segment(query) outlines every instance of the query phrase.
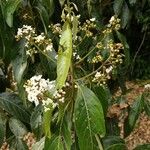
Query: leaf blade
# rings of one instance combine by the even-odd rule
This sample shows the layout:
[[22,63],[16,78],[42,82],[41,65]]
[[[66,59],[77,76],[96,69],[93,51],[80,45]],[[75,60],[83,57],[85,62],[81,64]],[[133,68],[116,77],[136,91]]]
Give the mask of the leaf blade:
[[18,5],[20,4],[21,0],[13,0],[9,1],[6,3],[5,10],[4,9],[6,23],[7,23],[9,27],[12,27],[13,25],[13,15]]
[[14,116],[24,122],[29,123],[30,121],[30,115],[28,111],[26,109],[22,104],[20,98],[15,94],[13,94],[5,92],[5,93],[0,94],[0,107],[6,111],[10,114]]
[[72,48],[72,33],[70,25],[68,21],[66,21],[63,27],[63,29],[59,45],[58,55],[57,66],[57,87],[58,89],[62,88],[66,80],[69,70],[71,64]]
[[88,150],[94,150],[94,134],[98,134],[98,133],[102,136],[106,135],[105,134],[105,123],[102,106],[101,106],[100,102],[94,93],[89,89],[83,86],[82,86],[78,88],[77,98],[75,104],[75,123],[78,139],[79,137],[79,146],[81,150],[87,149]]

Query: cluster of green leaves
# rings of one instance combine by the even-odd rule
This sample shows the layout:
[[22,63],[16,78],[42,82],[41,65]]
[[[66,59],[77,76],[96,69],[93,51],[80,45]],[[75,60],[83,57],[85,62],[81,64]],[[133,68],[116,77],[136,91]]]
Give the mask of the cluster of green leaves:
[[[30,78],[37,73],[43,75],[51,80],[57,80],[57,88],[60,89],[64,84],[68,76],[68,73],[72,75],[73,71],[68,69],[72,67],[72,42],[75,36],[71,32],[73,27],[73,32],[76,36],[76,22],[74,22],[74,27],[70,26],[70,22],[66,21],[63,26],[63,30],[60,40],[56,37],[54,37],[54,46],[58,51],[58,60],[53,62],[44,55],[43,54],[35,55],[34,61],[30,60],[25,54],[25,41],[23,40],[15,43],[15,35],[17,28],[26,22],[36,27],[37,32],[43,32],[50,37],[52,33],[48,31],[48,25],[53,22],[60,21],[60,15],[57,19],[53,17],[57,14],[59,8],[61,9],[65,2],[64,0],[57,1],[51,0],[40,0],[28,1],[14,0],[2,1],[0,0],[0,19],[2,20],[0,23],[0,75],[0,83],[4,87],[1,91],[0,98],[0,147],[5,140],[9,145],[11,149],[28,149],[27,144],[23,141],[23,137],[29,132],[33,132],[36,138],[36,143],[34,143],[32,149],[59,150],[67,149],[68,150],[114,150],[127,149],[124,140],[119,137],[119,133],[112,133],[111,129],[108,126],[112,123],[117,128],[117,122],[110,121],[107,117],[107,110],[111,103],[111,96],[109,90],[103,87],[95,85],[89,80],[76,82],[78,89],[73,88],[75,83],[71,76],[72,88],[67,91],[68,96],[66,102],[59,109],[52,112],[43,113],[43,109],[41,105],[35,106],[27,102],[23,85],[26,79]],[[130,134],[134,127],[140,113],[144,109],[149,116],[150,114],[150,105],[147,96],[143,94],[130,108],[125,129],[126,136]],[[114,10],[117,15],[121,14],[124,18],[122,21],[122,27],[125,28],[127,26],[129,17],[128,11],[128,7],[125,1],[121,1],[118,3],[114,1]],[[83,13],[83,20],[87,17],[96,15],[93,6],[96,6],[97,2],[89,0],[85,3],[77,1],[77,7],[79,4],[79,12],[82,6],[86,8],[90,16],[86,16],[84,11],[81,12],[81,16]],[[124,36],[120,32],[116,32],[114,38],[116,38],[122,42],[125,48],[125,68],[127,68],[130,62],[129,53],[129,47]],[[85,62],[84,68],[86,71],[77,70],[75,73],[76,78],[79,78],[90,73],[93,68]],[[88,49],[93,44],[93,40],[87,37],[84,42],[79,47],[79,49]],[[17,82],[18,91],[13,90],[11,86],[12,77],[10,69],[12,64],[12,66],[14,77]],[[149,145],[143,145],[134,149],[137,150],[148,149]],[[109,1],[103,1],[102,6],[109,5]],[[113,38],[113,34],[105,39],[105,42]],[[49,55],[54,59],[57,53],[54,53]],[[103,28],[103,23],[97,22],[100,24],[98,28]],[[87,52],[80,51],[82,56],[86,55]],[[8,86],[6,82],[5,73],[8,77]],[[10,88],[6,93],[6,86]],[[98,18],[102,18],[103,12]],[[131,5],[136,2],[132,0]]]

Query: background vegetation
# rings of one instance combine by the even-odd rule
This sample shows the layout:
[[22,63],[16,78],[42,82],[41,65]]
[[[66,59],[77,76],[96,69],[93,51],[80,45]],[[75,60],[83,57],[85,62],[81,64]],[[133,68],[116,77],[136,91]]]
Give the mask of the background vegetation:
[[[150,0],[145,0],[141,1],[135,0],[72,0],[68,1],[62,0],[0,0],[0,81],[0,145],[1,149],[16,149],[20,150],[27,149],[64,150],[62,149],[73,150],[98,150],[121,150],[128,148],[125,143],[125,138],[132,132],[141,113],[144,112],[149,116],[150,114],[149,89],[150,67],[149,63],[150,53],[149,51],[150,47],[149,43],[150,35]],[[31,77],[42,74],[43,79],[51,81],[56,80],[57,89],[62,89],[67,93],[64,104],[58,103],[59,107],[45,113],[42,105],[36,105],[28,101],[27,93],[25,86]],[[122,43],[124,49],[120,51],[123,55],[123,63],[114,63],[115,68],[111,74],[111,78],[106,85],[104,80],[93,83],[90,74],[94,75],[95,71],[100,71],[99,65],[105,65],[110,53],[104,47],[113,39],[113,44],[118,43]],[[27,55],[26,38],[16,38],[18,28],[22,28],[24,24],[32,27],[36,33],[35,37],[43,33],[47,39],[52,39],[52,41],[47,41],[43,44],[36,45],[35,41],[29,41],[29,45],[31,49],[35,48],[38,52],[30,56]],[[126,87],[125,81],[137,79],[144,80],[143,85],[147,84],[145,89],[131,105],[124,96],[129,92]],[[109,20],[113,15],[120,19],[120,30],[113,29],[113,33],[108,36],[101,34],[108,28]],[[94,64],[88,63],[98,54],[91,49],[100,41],[102,41],[103,47],[99,49],[105,49],[102,55],[104,61],[100,61]],[[53,50],[49,53],[41,51],[43,45],[49,44],[53,42]],[[58,23],[63,27],[63,32],[55,34],[53,26]],[[90,27],[83,30],[85,21],[95,18],[95,26],[90,22]],[[63,20],[62,16],[65,4],[72,5],[74,13],[69,14],[70,10],[66,7]],[[136,147],[135,150],[150,149],[150,144],[145,144]],[[119,87],[121,90],[121,95],[115,98],[114,94]],[[66,80],[72,86],[63,88]],[[64,54],[64,44],[67,48],[67,58]],[[80,36],[82,40],[77,40],[75,36]],[[66,13],[70,15],[68,21]],[[118,112],[110,111],[117,109]],[[80,14],[80,25],[78,22]],[[93,35],[87,36],[89,32]],[[72,55],[72,44],[74,46]],[[71,21],[71,16],[73,16],[73,21]],[[67,32],[67,36],[62,34]],[[82,58],[78,60],[78,55]],[[111,64],[107,64],[105,70],[109,65]],[[78,28],[81,24],[82,28]],[[58,61],[56,58],[58,53]],[[122,125],[118,126],[119,122]],[[75,57],[71,58],[73,54]]]

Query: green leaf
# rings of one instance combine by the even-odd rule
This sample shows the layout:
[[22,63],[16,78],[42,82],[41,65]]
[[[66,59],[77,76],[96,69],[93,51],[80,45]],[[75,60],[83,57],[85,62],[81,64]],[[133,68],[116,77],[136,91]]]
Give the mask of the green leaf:
[[115,144],[107,148],[106,150],[127,150],[127,148],[125,144],[119,143],[117,144]]
[[115,0],[113,6],[114,11],[115,15],[119,15],[122,10],[123,5],[124,1],[125,0]]
[[150,148],[150,144],[142,144],[144,145],[139,145],[135,148],[132,150],[149,150]]
[[74,15],[73,18],[73,23],[72,21],[73,26],[72,30],[73,36],[73,40],[76,40],[76,36],[78,31],[78,17]]
[[147,115],[150,116],[150,101],[145,99],[144,100],[144,109]]
[[14,116],[20,120],[24,122],[29,123],[30,121],[30,117],[29,113],[26,109],[22,104],[21,100],[20,99],[16,94],[8,93],[7,92],[5,93],[0,94],[0,108],[4,109],[8,113]]
[[14,118],[10,118],[9,121],[9,125],[10,129],[14,135],[18,138],[23,138],[24,135],[27,134],[27,128],[26,127],[21,121]]
[[27,150],[28,148],[28,147],[24,141],[23,141],[19,138],[17,138],[16,143],[16,149],[19,150]]
[[150,92],[148,90],[146,91],[142,94],[144,101],[144,110],[149,117],[150,115],[150,99],[149,101],[150,97]]
[[51,107],[49,111],[48,109],[46,112],[44,110],[43,114],[43,118],[44,132],[46,137],[51,138],[51,125],[52,113],[53,109]]
[[64,150],[62,140],[60,136],[54,136],[50,139],[46,139],[45,142],[44,150]]
[[62,127],[62,135],[59,137],[63,136],[65,138],[63,138],[65,145],[66,149],[69,150],[71,149],[72,140],[71,137],[71,128],[68,122],[68,120],[65,120],[68,118],[64,119]]
[[49,17],[47,12],[45,8],[42,4],[39,3],[37,7],[34,7],[38,10],[41,20],[42,21],[45,32],[46,35],[47,33],[47,29],[49,21]]
[[102,139],[103,143],[104,149],[106,149],[112,146],[112,145],[119,144],[117,143],[121,144],[125,144],[125,141],[118,136],[107,136]]
[[48,11],[49,17],[51,17],[54,11],[55,6],[54,5],[54,0],[42,0],[42,2]]
[[72,33],[71,29],[70,24],[67,20],[63,26],[63,29],[62,34],[60,40],[58,53],[57,68],[57,88],[60,89],[64,86],[68,73],[71,63],[72,51]]
[[13,25],[13,15],[18,5],[20,4],[21,0],[11,0],[7,1],[4,11],[5,15],[5,19],[9,27],[12,27]]
[[99,86],[95,86],[95,88],[93,85],[92,89],[93,91],[96,95],[100,101],[102,105],[104,112],[105,116],[107,113],[108,104],[110,99],[110,94],[108,90],[103,87]]
[[42,107],[43,106],[39,105],[38,106],[34,108],[34,110],[31,115],[30,120],[31,128],[34,129],[38,128],[41,124],[42,122],[42,115],[41,117],[42,111]]
[[12,65],[14,74],[14,77],[18,84],[22,84],[21,83],[23,76],[25,70],[27,66],[27,58],[25,52],[25,40],[21,40],[18,44],[18,48],[17,46],[16,51],[19,52],[15,55],[14,53],[15,57],[12,61]]
[[34,110],[31,115],[30,122],[31,128],[34,133],[36,136],[37,137],[39,137],[39,139],[42,133],[42,107],[43,106],[39,105],[38,106],[34,108]]
[[103,111],[101,104],[99,100],[96,96],[91,90],[86,87],[82,86],[79,86],[78,89],[77,97],[75,103],[75,125],[77,134],[79,141],[79,146],[81,150],[94,150],[94,137],[92,137],[96,134],[100,134],[103,137],[105,134],[105,123]]
[[140,95],[137,100],[136,99],[130,109],[126,124],[125,125],[125,131],[126,135],[129,135],[130,133],[133,129],[140,114],[142,110],[143,106],[143,97],[144,96]]
[[121,24],[122,28],[125,28],[129,22],[129,21],[131,17],[131,13],[126,2],[125,2],[122,9],[121,20]]
[[45,141],[45,137],[44,137],[39,140],[41,141],[39,141],[34,144],[33,143],[32,150],[43,150],[44,148]]

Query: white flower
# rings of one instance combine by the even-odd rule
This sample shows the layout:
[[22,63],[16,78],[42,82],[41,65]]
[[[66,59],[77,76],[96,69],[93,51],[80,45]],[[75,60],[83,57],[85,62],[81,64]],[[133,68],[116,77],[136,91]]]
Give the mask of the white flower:
[[110,24],[115,21],[115,17],[113,15],[110,20],[109,19]]
[[62,99],[59,99],[60,102],[64,103],[64,97],[60,98]]
[[76,57],[77,60],[80,60],[81,58],[78,54]]
[[48,45],[47,44],[46,51],[52,51],[53,46],[52,43]]
[[106,73],[108,74],[112,71],[113,67],[111,65],[110,67],[106,69]]
[[97,78],[101,77],[101,73],[99,72],[98,71],[95,75],[95,78]]
[[75,57],[77,53],[75,52],[73,52],[73,56]]
[[45,38],[45,36],[41,34],[42,35],[38,35],[38,36],[34,38],[36,43],[42,42]]
[[90,21],[93,22],[97,19],[95,18],[91,18]]
[[48,111],[49,109],[54,108],[59,104],[56,103],[60,102],[64,102],[64,96],[66,93],[63,89],[57,90],[56,89],[56,85],[55,81],[49,81],[49,79],[45,80],[47,79],[42,78],[42,75],[36,75],[27,80],[27,81],[24,86],[25,90],[27,93],[27,99],[31,102],[33,102],[36,106],[41,102],[44,107],[44,111]]

